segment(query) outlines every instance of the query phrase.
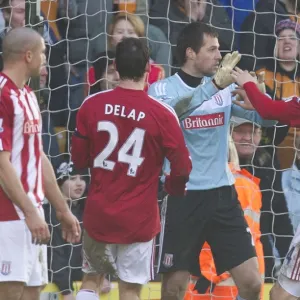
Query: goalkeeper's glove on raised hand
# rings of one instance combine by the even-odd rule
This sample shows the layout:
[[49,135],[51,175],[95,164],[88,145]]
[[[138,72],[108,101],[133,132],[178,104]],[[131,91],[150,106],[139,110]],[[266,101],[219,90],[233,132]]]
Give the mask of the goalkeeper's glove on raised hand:
[[233,51],[235,52],[226,54],[221,63],[213,79],[213,81],[218,89],[223,89],[227,87],[233,83],[234,81],[231,75],[232,71],[239,62],[241,58],[241,56],[238,51]]

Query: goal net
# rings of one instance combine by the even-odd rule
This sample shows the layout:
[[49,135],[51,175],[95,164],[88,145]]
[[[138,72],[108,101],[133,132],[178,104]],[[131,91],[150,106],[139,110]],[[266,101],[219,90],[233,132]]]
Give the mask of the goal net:
[[[276,100],[300,96],[298,77],[298,54],[293,52],[299,45],[300,30],[289,23],[276,25],[284,19],[297,22],[297,8],[294,14],[283,7],[280,13],[275,12],[280,1],[274,1],[274,7],[264,6],[261,0],[256,12],[254,7],[258,1],[228,0],[25,0],[1,0],[1,12],[0,21],[1,41],[8,30],[25,24],[37,30],[43,35],[47,48],[47,64],[38,78],[32,78],[30,83],[38,97],[43,119],[43,136],[44,150],[48,156],[55,170],[62,168],[62,163],[69,160],[70,138],[75,128],[76,112],[85,98],[92,93],[115,87],[118,80],[118,76],[113,66],[114,48],[123,36],[135,36],[147,40],[151,53],[151,72],[147,80],[146,91],[148,85],[164,77],[174,74],[178,67],[175,52],[176,38],[184,25],[192,21],[202,21],[214,27],[219,35],[220,50],[223,54],[237,49],[244,54],[241,67],[249,70],[264,71],[268,93]],[[290,198],[300,198],[299,192],[294,194],[285,193],[283,186],[290,184],[290,175],[287,171],[293,168],[297,154],[297,130],[278,123],[274,128],[254,130],[249,140],[235,141],[236,145],[246,143],[256,146],[257,150],[244,160],[242,147],[237,147],[240,152],[240,163],[261,180],[263,222],[261,227],[266,269],[266,283],[272,283],[276,278],[282,260],[288,250],[294,228],[298,223],[297,208],[291,204]],[[75,245],[63,243],[56,239],[59,225],[54,217],[55,212],[45,200],[45,207],[52,236],[49,246],[49,284],[43,292],[41,299],[63,299],[64,294],[73,287],[75,291],[79,289],[81,263],[80,252],[81,244]],[[160,277],[157,275],[155,280],[143,288],[141,299],[160,299]],[[85,193],[83,192],[70,205],[81,221],[83,212],[78,208],[84,206]],[[101,299],[118,299],[116,279],[107,277],[111,285],[111,292],[101,295]],[[87,172],[85,177],[87,186],[89,176]],[[282,41],[291,39],[284,46]],[[189,299],[201,299],[191,295]],[[157,250],[159,246],[159,238],[157,238]],[[69,196],[72,189],[69,185]]]

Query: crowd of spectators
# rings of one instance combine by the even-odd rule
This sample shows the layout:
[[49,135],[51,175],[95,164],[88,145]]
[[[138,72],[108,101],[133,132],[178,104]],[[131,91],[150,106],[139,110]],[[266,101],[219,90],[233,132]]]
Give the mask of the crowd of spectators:
[[[265,72],[265,81],[268,94],[275,100],[287,100],[294,96],[300,96],[299,76],[300,27],[299,23],[300,11],[300,2],[295,0],[259,0],[253,1],[233,0],[98,0],[42,0],[40,4],[44,37],[47,47],[47,64],[40,73],[40,103],[43,119],[43,144],[57,174],[61,189],[77,217],[81,218],[88,181],[83,174],[75,173],[66,154],[69,154],[69,139],[75,127],[76,112],[87,95],[113,88],[118,84],[119,77],[113,63],[115,46],[125,37],[135,37],[145,39],[148,43],[151,53],[150,70],[145,87],[145,92],[150,84],[176,72],[177,62],[175,52],[177,36],[186,23],[200,21],[211,25],[217,29],[222,54],[238,49],[243,56],[239,66],[250,71]],[[299,142],[296,138],[296,130],[280,123],[270,129],[257,128],[249,133],[249,123],[233,128],[232,136],[237,148],[240,165],[260,180],[260,187],[262,194],[262,203],[260,223],[266,268],[265,277],[267,282],[273,281],[281,261],[286,256],[293,232],[299,223],[300,199],[300,155]],[[52,238],[50,243],[49,270],[55,283],[68,295],[70,289],[69,280],[80,280],[80,250],[78,245],[64,245],[62,240],[58,240],[57,221],[52,217],[50,204],[45,204],[48,219],[52,232]],[[1,0],[0,29],[0,52],[2,47],[2,38],[10,29],[25,25],[25,0]],[[244,143],[252,146],[245,147]]]

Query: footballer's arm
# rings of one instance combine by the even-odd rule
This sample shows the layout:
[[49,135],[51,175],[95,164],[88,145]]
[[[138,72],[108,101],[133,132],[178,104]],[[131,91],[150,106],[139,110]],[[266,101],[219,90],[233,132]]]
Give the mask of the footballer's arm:
[[89,148],[89,143],[88,138],[79,133],[79,132],[76,128],[76,130],[72,137],[72,144],[71,148],[72,160],[75,165],[78,169],[82,169],[90,167],[89,163],[90,159]]
[[267,120],[274,119],[278,120],[281,122],[289,125],[289,121],[294,115],[298,118],[300,118],[300,104],[298,110],[293,109],[292,104],[293,100],[289,102],[281,101],[274,101],[267,96],[260,92],[256,84],[251,82],[248,82],[243,85],[243,87],[245,90],[250,101],[261,117]]
[[176,116],[170,114],[167,119],[167,123],[161,129],[163,136],[163,142],[165,150],[165,154],[170,163],[170,168],[171,170],[170,175],[167,175],[165,181],[165,188],[167,192],[171,195],[179,196],[184,195],[185,191],[186,184],[189,179],[189,175],[192,169],[192,163],[190,157],[189,152],[186,146],[182,131],[179,124],[178,120]]
[[87,135],[88,137],[88,131],[87,127],[86,122],[88,119],[88,114],[86,111],[86,106],[84,102],[83,104],[80,108],[77,114],[76,121],[76,128],[74,133],[72,137],[71,152],[72,156],[72,160],[75,166],[79,169],[83,169],[89,167],[90,153],[89,141]]
[[32,235],[32,240],[36,243],[45,243],[50,239],[50,234],[46,223],[39,214],[37,209],[29,198],[25,191],[21,182],[10,160],[11,154],[9,151],[0,151],[0,182],[1,186],[8,197],[24,214],[26,223]]
[[[148,91],[149,95],[161,100],[165,103],[173,107],[178,117],[182,117],[184,115],[193,111],[203,104],[203,102],[208,100],[215,94],[219,91],[219,90],[211,79],[207,83],[199,85],[197,88],[178,96],[174,96],[173,92],[168,95],[168,83],[162,82],[158,82],[151,85]],[[160,85],[164,86],[164,88],[161,88]]]
[[51,164],[49,160],[44,152],[42,152],[42,165],[45,195],[48,201],[54,206],[58,220],[61,222],[63,237],[65,239],[69,242],[79,242],[81,233],[81,229],[78,220],[74,217],[69,208],[66,201],[63,196],[58,186],[54,172]]

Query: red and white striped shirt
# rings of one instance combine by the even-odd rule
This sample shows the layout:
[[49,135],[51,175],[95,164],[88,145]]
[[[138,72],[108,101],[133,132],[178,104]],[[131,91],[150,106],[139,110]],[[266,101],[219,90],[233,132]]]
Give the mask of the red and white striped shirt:
[[[37,100],[33,91],[27,85],[22,89],[18,89],[16,85],[4,74],[0,72],[0,151],[9,151],[11,154],[11,162],[21,182],[26,193],[36,207],[40,206],[44,197],[41,160],[42,148],[42,135],[41,137],[42,125],[41,116]],[[0,222],[14,220],[23,219],[24,215],[20,209],[9,199],[0,186]]]

